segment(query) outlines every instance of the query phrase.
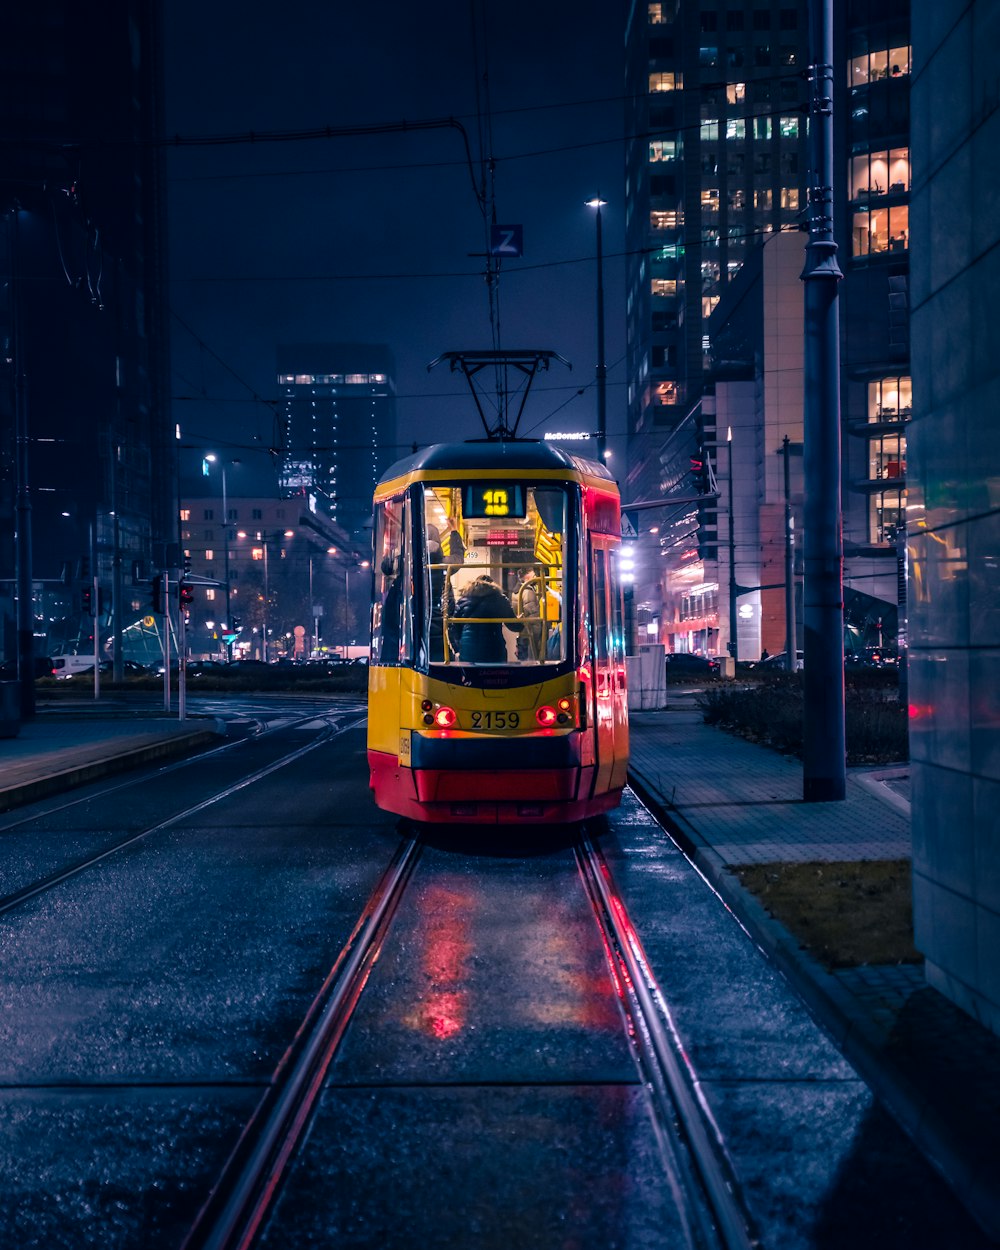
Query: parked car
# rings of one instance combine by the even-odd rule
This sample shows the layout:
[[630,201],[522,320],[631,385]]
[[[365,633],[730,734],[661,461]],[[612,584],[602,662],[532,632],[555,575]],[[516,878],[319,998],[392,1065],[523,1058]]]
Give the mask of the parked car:
[[857,652],[851,652],[845,656],[845,667],[850,668],[893,668],[898,666],[899,658],[896,652],[889,652],[882,648],[869,647]]
[[[769,672],[782,671],[787,671],[787,653],[783,651],[769,656],[759,661],[756,667]],[[796,650],[796,671],[802,671],[804,663],[804,658],[802,650]]]
[[717,657],[706,657],[684,652],[667,652],[666,657],[666,672],[668,680],[696,677],[718,677],[720,670],[720,663]]

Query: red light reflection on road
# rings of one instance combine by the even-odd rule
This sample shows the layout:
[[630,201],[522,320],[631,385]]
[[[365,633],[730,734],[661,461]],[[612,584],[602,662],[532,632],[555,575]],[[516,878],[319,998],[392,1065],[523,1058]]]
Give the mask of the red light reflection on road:
[[472,952],[468,934],[473,897],[470,893],[436,885],[428,888],[421,901],[420,908],[425,924],[418,932],[423,945],[419,964],[427,986],[406,1021],[410,1027],[439,1040],[445,1040],[459,1033],[467,1021],[467,993],[464,987],[466,964]]

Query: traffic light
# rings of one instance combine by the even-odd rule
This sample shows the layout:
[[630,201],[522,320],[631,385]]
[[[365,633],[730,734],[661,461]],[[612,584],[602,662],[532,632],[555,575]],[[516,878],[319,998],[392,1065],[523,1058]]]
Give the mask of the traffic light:
[[699,557],[703,560],[718,560],[718,511],[717,488],[712,474],[710,461],[706,451],[702,447],[697,454],[690,457],[691,472],[696,493],[706,497],[696,505],[698,512],[697,545]]
[[232,632],[238,632],[241,630],[242,626],[241,618],[237,617],[233,617],[231,625]]
[[164,614],[163,581],[162,574],[158,574],[153,577],[151,585],[152,599],[152,609],[155,614]]
[[707,494],[709,489],[708,461],[703,452],[690,456],[690,469],[695,492],[699,494]]
[[189,608],[194,602],[194,587],[182,579],[179,585],[179,600],[181,608]]
[[81,590],[81,602],[83,615],[94,616],[93,588],[89,585],[84,585]]

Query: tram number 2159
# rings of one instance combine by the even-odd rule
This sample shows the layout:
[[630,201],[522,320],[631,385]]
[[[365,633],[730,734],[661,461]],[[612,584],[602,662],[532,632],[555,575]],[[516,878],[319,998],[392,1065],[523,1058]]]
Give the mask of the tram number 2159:
[[520,714],[515,711],[472,711],[471,716],[471,724],[473,729],[493,730],[512,729],[518,729],[520,722]]

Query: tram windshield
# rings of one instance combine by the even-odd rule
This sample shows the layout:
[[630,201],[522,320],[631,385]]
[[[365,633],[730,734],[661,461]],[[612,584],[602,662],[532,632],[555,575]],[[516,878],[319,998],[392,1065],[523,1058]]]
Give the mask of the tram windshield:
[[424,619],[414,627],[422,630],[423,652],[433,665],[550,665],[566,659],[564,584],[564,537],[567,531],[567,491],[561,484],[489,479],[452,485],[426,484],[422,491],[421,541],[423,545]]

